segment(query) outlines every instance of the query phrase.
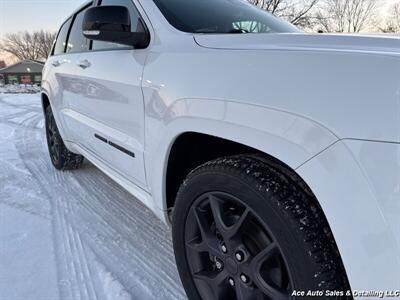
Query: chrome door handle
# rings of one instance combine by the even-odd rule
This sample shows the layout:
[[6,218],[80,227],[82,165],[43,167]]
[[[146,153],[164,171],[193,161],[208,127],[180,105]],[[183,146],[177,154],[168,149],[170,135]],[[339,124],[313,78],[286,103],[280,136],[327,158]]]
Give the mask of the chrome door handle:
[[76,64],[83,69],[89,68],[91,65],[91,63],[87,60],[86,59],[81,61],[80,61]]
[[59,67],[61,64],[58,60],[57,61],[53,61],[52,64],[54,67]]

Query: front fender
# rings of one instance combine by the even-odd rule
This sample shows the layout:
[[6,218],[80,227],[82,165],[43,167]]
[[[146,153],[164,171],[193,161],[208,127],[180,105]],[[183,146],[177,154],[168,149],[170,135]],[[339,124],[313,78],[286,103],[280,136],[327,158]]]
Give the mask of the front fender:
[[150,188],[157,206],[161,210],[166,210],[165,179],[169,154],[175,139],[185,132],[193,132],[206,134],[236,142],[251,147],[268,154],[282,161],[294,169],[337,141],[337,137],[328,130],[315,122],[296,115],[255,105],[246,104],[214,99],[182,99],[175,102],[160,114],[154,109],[158,107],[156,103],[147,105],[146,134],[146,168],[147,174],[150,179]]

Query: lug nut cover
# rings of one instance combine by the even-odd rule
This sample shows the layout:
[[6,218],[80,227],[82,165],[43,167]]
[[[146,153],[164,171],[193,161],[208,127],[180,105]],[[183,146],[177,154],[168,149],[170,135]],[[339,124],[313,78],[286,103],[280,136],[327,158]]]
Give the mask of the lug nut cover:
[[241,277],[242,282],[247,283],[248,281],[248,279],[246,275],[242,274],[241,273],[240,279]]
[[223,265],[221,261],[217,259],[216,258],[215,265],[218,270],[221,270],[223,267]]
[[229,278],[228,281],[231,286],[234,286],[235,284],[233,279],[231,278]]
[[235,255],[236,258],[240,263],[243,259],[243,254],[241,252],[237,252]]
[[223,253],[227,253],[227,248],[224,243],[223,245],[222,243],[221,248],[221,249]]

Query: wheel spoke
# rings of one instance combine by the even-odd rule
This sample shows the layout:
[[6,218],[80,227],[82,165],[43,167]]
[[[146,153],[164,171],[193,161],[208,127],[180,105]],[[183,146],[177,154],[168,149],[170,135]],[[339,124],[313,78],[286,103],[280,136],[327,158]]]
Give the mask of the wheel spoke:
[[208,251],[212,253],[213,254],[219,253],[218,248],[219,242],[217,238],[213,232],[211,230],[206,218],[205,212],[199,208],[194,207],[196,208],[193,208],[196,220],[201,233],[202,240],[203,241],[201,242],[206,244],[208,248]]
[[263,263],[275,255],[279,254],[279,249],[276,243],[272,243],[264,249],[253,258],[251,262],[250,267],[254,275],[254,280],[258,288],[265,294],[274,299],[278,300],[282,300],[289,299],[289,296],[287,292],[265,281],[262,277],[260,273]]
[[247,208],[242,214],[236,223],[230,227],[229,228],[229,236],[232,237],[238,233],[242,226],[245,222],[249,216],[250,214],[250,210]]
[[209,249],[206,243],[202,241],[200,242],[196,241],[199,240],[196,238],[192,240],[187,242],[186,244],[188,248],[196,252],[208,252],[209,250]]
[[261,293],[252,287],[246,285],[240,282],[239,283],[235,285],[236,294],[237,300],[251,300],[262,299],[262,297]]
[[262,283],[256,283],[257,286],[260,290],[263,293],[268,296],[272,299],[277,300],[289,300],[290,298],[289,294],[285,291],[283,290],[268,284],[264,281],[260,282]]
[[254,257],[251,262],[251,267],[253,270],[254,271],[258,272],[261,268],[263,263],[268,259],[279,252],[279,250],[275,242],[270,244],[266,248],[262,250],[255,256]]
[[250,211],[247,207],[242,214],[236,222],[236,223],[228,227],[225,223],[223,219],[223,213],[222,200],[213,195],[210,195],[209,199],[214,219],[216,226],[220,232],[225,238],[230,239],[236,235],[250,214]]
[[218,198],[210,194],[209,199],[211,208],[215,223],[216,226],[222,235],[225,235],[228,230],[228,229],[223,220],[223,214],[222,201]]
[[193,273],[193,278],[194,280],[203,282],[207,284],[210,289],[211,289],[215,299],[225,299],[224,295],[225,296],[228,285],[227,284],[227,275],[224,271],[217,273],[210,271],[201,271],[194,274]]
[[213,276],[211,271],[201,271],[193,274],[193,279],[200,281],[207,283],[211,288],[213,284]]

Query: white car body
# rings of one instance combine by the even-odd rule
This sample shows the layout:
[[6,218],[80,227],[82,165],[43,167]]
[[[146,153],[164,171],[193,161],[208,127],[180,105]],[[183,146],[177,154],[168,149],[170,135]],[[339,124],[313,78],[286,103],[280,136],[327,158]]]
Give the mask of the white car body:
[[[310,187],[324,211],[334,236],[353,290],[394,290],[400,288],[400,38],[393,36],[361,36],[294,33],[286,34],[190,34],[181,32],[170,25],[152,1],[144,0],[133,0],[150,31],[151,41],[147,49],[88,52],[49,57],[44,70],[43,93],[49,100],[62,136],[71,152],[80,153],[120,184],[167,222],[166,180],[170,151],[178,137],[186,133],[200,133],[239,143],[266,153],[291,167]],[[96,138],[96,133],[134,153],[135,157],[123,153]],[[90,67],[83,69],[76,65],[85,61],[90,63]],[[53,67],[54,61],[61,62],[61,66]]]

